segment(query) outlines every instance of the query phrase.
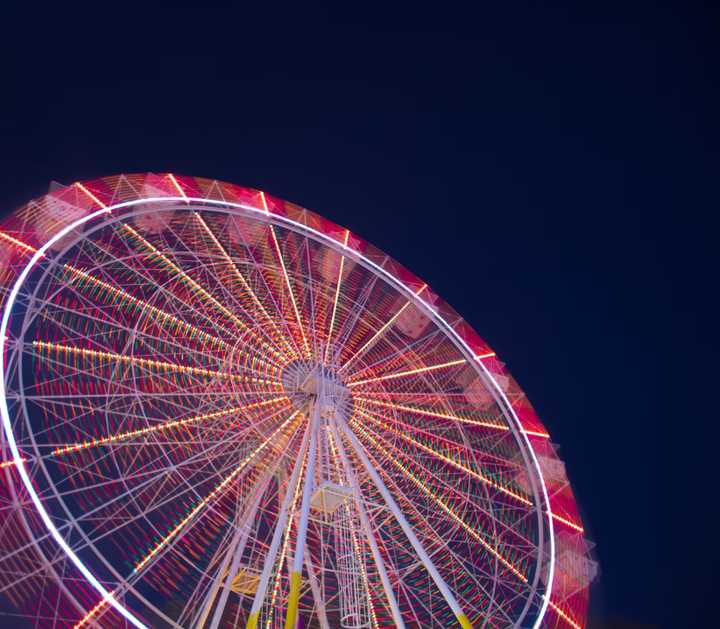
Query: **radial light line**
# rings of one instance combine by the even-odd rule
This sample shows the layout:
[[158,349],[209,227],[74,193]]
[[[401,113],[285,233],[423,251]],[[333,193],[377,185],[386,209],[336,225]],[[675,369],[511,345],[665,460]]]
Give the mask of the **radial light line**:
[[168,178],[170,179],[176,189],[184,199],[186,203],[189,203],[189,200],[186,194],[172,173],[167,173]]
[[37,349],[49,352],[53,351],[61,355],[74,355],[86,358],[105,360],[113,360],[123,363],[136,365],[147,368],[157,369],[161,371],[177,371],[188,374],[231,379],[240,382],[251,382],[270,385],[276,388],[282,386],[274,381],[198,367],[188,366],[170,362],[131,356],[110,352],[82,348],[50,342],[36,340],[31,344]]
[[399,404],[389,403],[359,396],[355,396],[356,400],[376,405],[395,410],[399,410],[416,414],[451,420],[481,427],[509,431],[509,427],[505,425],[489,422],[485,422],[447,413],[403,405]]
[[448,505],[440,498],[434,495],[430,489],[419,479],[386,450],[368,433],[361,426],[354,422],[354,427],[359,433],[365,437],[396,467],[417,487],[426,494],[459,525],[476,540],[492,555],[509,570],[523,582],[527,583],[527,577],[515,566],[498,552],[496,548],[486,540],[474,528],[469,525]]
[[559,522],[581,533],[584,533],[584,528],[581,526],[553,512],[552,517]]
[[28,461],[27,457],[22,457],[18,459],[4,461],[0,463],[0,469],[4,469],[15,466]]
[[532,506],[533,502],[525,497],[513,491],[506,488],[492,479],[456,460],[437,451],[414,439],[402,431],[395,430],[388,424],[383,424],[371,415],[359,409],[358,410],[362,415],[383,429],[387,430],[400,437],[415,447],[428,453],[464,472],[476,479],[491,486],[499,491],[512,497],[526,505]]
[[[337,308],[342,281],[344,267],[345,257],[344,255],[340,254],[340,262],[338,276],[334,298],[331,319],[328,331],[324,357],[324,362],[327,363],[329,350],[334,327]],[[350,232],[346,229],[343,246],[347,247]]]
[[565,612],[557,605],[552,601],[548,601],[551,608],[555,611],[558,616],[569,624],[574,629],[584,629],[581,625],[576,622]]
[[188,323],[183,320],[152,305],[147,302],[136,297],[119,288],[113,286],[105,281],[101,280],[86,272],[67,264],[63,267],[69,272],[82,280],[106,291],[115,297],[119,298],[140,307],[156,316],[158,321],[163,323],[169,322],[181,329],[190,336],[197,335],[209,341],[215,345],[221,345],[228,350],[232,347],[229,344],[220,338],[210,334]]
[[[484,422],[452,414],[398,404],[393,404],[359,396],[354,399],[391,409],[400,410],[417,414],[458,421],[462,423],[506,431],[510,430],[509,426],[488,422]],[[544,438],[549,438],[550,434],[543,432],[527,430],[523,428],[523,434]]]
[[[474,497],[462,492],[448,480],[444,479],[433,470],[419,460],[416,461],[405,452],[385,437],[380,435],[377,431],[371,429],[372,435],[368,431],[363,432],[371,439],[373,435],[388,447],[400,459],[405,459],[409,465],[415,465],[418,470],[430,474],[424,484],[428,494],[433,496],[435,500],[440,492],[450,492],[462,500],[489,517],[494,524],[498,524],[527,544],[533,543],[520,532],[515,529],[507,522],[493,518],[492,514],[488,514],[486,509],[474,501]],[[487,535],[485,530],[478,524],[477,529],[482,533]],[[411,472],[408,472],[420,483],[419,477]],[[434,485],[430,485],[430,479],[437,481]],[[399,466],[406,471],[412,468]],[[383,453],[388,453],[389,449],[382,449]],[[351,420],[352,425],[356,425],[356,420]],[[436,490],[435,494],[430,493],[430,489]]]
[[311,354],[308,342],[300,316],[295,297],[290,281],[289,277],[273,225],[271,223],[269,227],[276,254],[278,258],[294,312],[303,341],[305,348],[307,357],[310,358]]
[[234,323],[244,332],[256,339],[260,345],[276,358],[283,359],[282,355],[260,338],[236,315],[221,303],[195,280],[167,257],[129,225],[123,223],[122,228],[141,243],[143,247],[150,251],[151,256],[161,261],[161,263],[188,284],[195,293],[202,296]]
[[190,417],[178,420],[172,420],[141,429],[133,430],[71,444],[54,449],[51,454],[58,456],[93,447],[98,447],[152,433],[181,427],[231,414],[247,411],[283,401],[290,401],[283,395],[277,398],[254,403]]
[[75,186],[79,189],[87,196],[102,208],[107,209],[107,206],[101,201],[80,182],[75,182]]
[[[162,322],[170,322],[191,336],[198,335],[216,345],[222,345],[226,348],[230,348],[230,345],[218,337],[212,335],[182,320],[177,317],[158,308],[88,273],[67,263],[62,267],[71,274],[93,285],[106,291],[116,297],[140,307],[156,316]],[[37,253],[36,248],[15,238],[1,231],[0,238],[5,240],[29,253]]]
[[[395,321],[405,310],[411,303],[408,301],[387,322],[357,351],[337,370],[339,372],[345,369],[359,356],[381,336]],[[414,295],[419,296],[424,289],[427,288],[427,284],[423,284],[420,289]]]
[[300,413],[296,410],[268,437],[258,446],[228,475],[209,493],[197,503],[189,513],[167,534],[148,553],[145,557],[136,564],[133,572],[138,572],[163,548],[168,544],[171,539],[179,533],[186,524],[216,497],[232,482],[255,457],[259,453]]
[[[518,493],[511,490],[498,483],[491,478],[487,477],[461,462],[417,441],[408,435],[407,432],[395,430],[390,423],[382,423],[377,419],[380,418],[390,422],[394,421],[378,413],[369,414],[359,408],[357,411],[383,429],[391,432],[419,448],[433,455],[465,472],[470,475],[527,505],[533,505],[532,501]],[[579,532],[584,532],[584,528],[572,521],[560,516],[556,513],[552,513],[552,517],[559,522]],[[454,447],[465,447],[460,444],[449,442]],[[437,439],[438,437],[430,434],[432,438]]]
[[[103,598],[92,608],[74,625],[72,629],[80,629],[88,623],[102,608],[108,604],[108,597]],[[121,588],[117,588],[110,593],[111,596],[115,597]]]
[[208,225],[199,212],[194,212],[195,217],[221,253],[232,270],[265,318],[269,321],[274,330],[292,356],[297,359],[297,354],[278,327],[275,321],[269,314],[257,295],[228,253],[224,246],[220,242]]
[[[23,242],[4,232],[0,232],[0,238],[22,249],[28,253],[36,253],[38,249],[28,244]],[[43,253],[41,257],[46,257]]]
[[351,387],[358,386],[364,384],[383,381],[402,377],[424,373],[459,365],[466,363],[466,359],[462,358],[459,359],[440,364],[399,372],[362,380],[348,382],[346,386]]

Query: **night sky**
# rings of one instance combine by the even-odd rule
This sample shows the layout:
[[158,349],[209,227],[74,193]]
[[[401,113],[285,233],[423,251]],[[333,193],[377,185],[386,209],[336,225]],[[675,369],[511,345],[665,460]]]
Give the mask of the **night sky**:
[[716,627],[718,568],[717,382],[718,348],[711,306],[717,289],[718,131],[717,14],[687,5],[580,3],[542,8],[535,4],[469,11],[436,2],[432,10],[356,4],[353,11],[272,8],[266,12],[221,8],[107,6],[99,13],[53,14],[33,5],[28,13],[6,7],[2,22],[0,109],[0,212],[7,213],[30,198],[46,193],[50,180],[65,183],[123,172],[165,171],[221,179],[258,188],[313,209],[374,243],[429,283],[492,345],[523,387],[560,447],[601,566],[602,579],[593,592],[594,626]]

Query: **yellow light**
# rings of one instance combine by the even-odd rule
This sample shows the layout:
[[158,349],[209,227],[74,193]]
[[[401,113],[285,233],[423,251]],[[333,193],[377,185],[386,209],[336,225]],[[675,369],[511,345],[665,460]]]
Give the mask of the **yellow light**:
[[58,456],[93,447],[97,447],[151,433],[168,430],[235,413],[239,413],[282,401],[290,401],[285,395],[278,398],[255,403],[191,417],[180,420],[173,420],[145,428],[115,434],[109,436],[66,445],[53,450],[52,454]]
[[282,355],[262,340],[240,319],[231,311],[221,303],[196,281],[192,278],[148,241],[141,236],[138,232],[125,223],[122,227],[128,233],[135,238],[150,252],[151,256],[157,259],[167,268],[186,282],[195,293],[211,304],[239,327],[244,332],[255,338],[261,346],[265,348],[268,352],[277,358],[282,358]]
[[435,456],[440,459],[465,472],[480,481],[485,483],[527,505],[533,505],[532,501],[521,495],[508,489],[491,479],[458,461],[439,452],[417,441],[405,433],[401,431],[394,430],[389,424],[383,424],[367,413],[360,411],[362,415],[374,423],[402,438],[416,447]]
[[36,253],[38,250],[34,247],[23,242],[3,232],[0,232],[0,238],[1,238],[22,249],[29,253]]
[[310,350],[298,309],[296,301],[290,282],[285,264],[274,229],[273,225],[269,226],[277,257],[279,261],[294,312],[300,332],[302,337],[306,352],[307,357],[310,358],[311,354]]
[[447,413],[397,404],[388,403],[359,396],[355,396],[356,400],[395,410],[397,410],[444,419],[446,419],[477,426],[496,429],[504,431],[509,431],[509,426],[489,422],[485,422]]
[[[108,597],[105,597],[98,602],[94,607],[87,612],[85,616],[78,621],[73,627],[73,629],[80,629],[88,623],[104,606],[108,604]],[[110,595],[114,596],[116,592],[111,592]]]
[[118,288],[68,264],[63,267],[73,275],[89,283],[106,291],[112,295],[123,300],[138,306],[156,316],[158,321],[162,323],[169,322],[191,335],[195,334],[209,341],[214,345],[221,345],[227,349],[231,349],[230,345],[218,337],[211,335],[171,314],[164,311],[152,305],[147,302],[135,297],[123,290]]
[[240,382],[250,382],[269,385],[279,389],[281,385],[274,381],[203,368],[182,365],[165,361],[130,356],[109,352],[80,348],[51,342],[39,341],[33,341],[33,347],[40,350],[53,351],[64,356],[68,354],[103,360],[113,360],[123,363],[137,365],[142,367],[164,371],[177,371],[194,375],[201,375],[211,377],[227,378]]
[[[340,259],[339,271],[334,298],[331,320],[328,331],[328,335],[325,349],[324,362],[327,363],[329,349],[331,344],[331,340],[335,321],[337,307],[342,280],[345,256],[341,254]],[[346,229],[343,245],[346,247],[348,242],[350,232]]]
[[0,469],[4,469],[21,464],[27,462],[28,459],[24,457],[19,457],[21,458],[0,462]]
[[92,200],[98,205],[102,208],[107,209],[107,206],[102,202],[93,194],[82,184],[80,182],[76,182],[75,185]]
[[235,263],[202,217],[198,212],[194,212],[195,217],[221,253],[232,270],[241,283],[243,287],[251,297],[256,305],[263,315],[270,323],[278,337],[284,344],[286,348],[295,359],[298,356],[278,327],[275,321],[269,314],[256,294],[252,289],[250,285]]
[[583,629],[581,625],[576,622],[565,612],[557,605],[553,602],[549,600],[549,604],[559,617],[566,621],[574,629]]
[[359,385],[387,380],[438,370],[445,368],[462,364],[466,362],[464,358],[441,364],[399,372],[377,377],[347,383],[348,387],[358,386]]
[[189,203],[188,197],[186,195],[184,191],[179,184],[175,177],[172,173],[168,173],[168,178],[170,179],[174,186],[183,198],[187,204],[188,203]]

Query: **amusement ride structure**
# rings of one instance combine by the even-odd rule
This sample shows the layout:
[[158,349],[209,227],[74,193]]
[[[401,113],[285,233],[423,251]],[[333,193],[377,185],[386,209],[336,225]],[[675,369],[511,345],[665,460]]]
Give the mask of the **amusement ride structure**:
[[5,614],[30,627],[280,628],[497,627],[581,629],[585,623],[589,584],[597,571],[564,467],[532,407],[495,352],[428,286],[374,246],[312,212],[259,191],[217,181],[166,174],[121,175],[51,189],[49,194],[20,208],[0,224],[0,285],[2,289],[0,410],[3,426],[0,489],[0,586]]

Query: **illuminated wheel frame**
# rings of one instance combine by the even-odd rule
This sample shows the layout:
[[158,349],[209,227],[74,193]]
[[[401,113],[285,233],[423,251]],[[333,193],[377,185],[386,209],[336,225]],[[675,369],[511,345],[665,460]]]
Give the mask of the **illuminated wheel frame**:
[[[456,313],[396,262],[345,230],[308,211],[245,187],[167,174],[117,177],[72,186],[20,210],[0,236],[13,257],[0,330],[3,363],[0,393],[7,480],[31,501],[36,514],[21,518],[37,555],[62,594],[68,626],[293,627],[301,616],[305,627],[500,627],[581,626],[587,602],[586,585],[571,592],[564,579],[555,579],[558,539],[583,537],[576,506],[544,427],[498,358]],[[62,549],[62,571],[51,545]]]

